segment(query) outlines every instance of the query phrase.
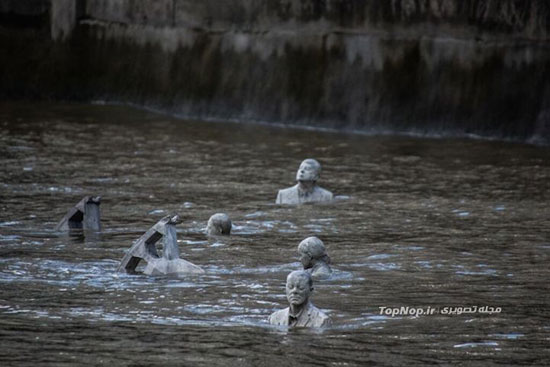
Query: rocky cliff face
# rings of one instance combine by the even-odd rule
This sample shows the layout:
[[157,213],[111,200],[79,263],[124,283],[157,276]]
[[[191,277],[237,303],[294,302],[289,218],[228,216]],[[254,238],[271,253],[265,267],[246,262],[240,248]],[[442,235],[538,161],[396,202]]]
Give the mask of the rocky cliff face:
[[100,99],[129,102],[198,118],[239,119],[373,131],[463,134],[475,134],[545,141],[549,128],[550,104],[550,50],[548,42],[550,3],[536,0],[250,0],[91,0],[74,2],[74,7],[63,6],[64,0],[52,0],[50,32],[32,36],[16,35],[26,46],[16,45],[9,27],[5,26],[0,41],[2,47],[10,47],[22,56],[41,54],[32,75],[23,74],[14,62],[4,60],[0,66],[13,70],[3,81],[0,95],[30,94],[57,98]]

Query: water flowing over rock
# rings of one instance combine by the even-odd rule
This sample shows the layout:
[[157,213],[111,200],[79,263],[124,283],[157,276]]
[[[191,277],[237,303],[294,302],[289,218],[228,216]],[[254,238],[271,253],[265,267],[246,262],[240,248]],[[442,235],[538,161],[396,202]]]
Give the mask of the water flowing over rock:
[[544,1],[482,0],[331,0],[261,0],[257,1],[237,0],[88,1],[36,0],[25,5],[15,1],[0,1],[0,47],[10,56],[0,61],[2,69],[0,96],[127,102],[189,117],[225,120],[241,120],[324,127],[379,133],[386,132],[456,135],[474,134],[544,143],[548,142],[546,119],[550,105],[549,82],[550,50],[548,43],[550,4]]

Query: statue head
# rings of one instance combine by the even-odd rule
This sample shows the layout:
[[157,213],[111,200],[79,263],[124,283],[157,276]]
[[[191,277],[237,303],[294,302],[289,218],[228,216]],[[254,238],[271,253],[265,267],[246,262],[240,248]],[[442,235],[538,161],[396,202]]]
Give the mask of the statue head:
[[313,282],[311,276],[308,272],[301,270],[292,272],[287,276],[286,285],[286,294],[288,301],[291,306],[298,306],[302,305],[307,304],[311,293],[313,290]]
[[325,247],[322,241],[318,238],[313,236],[305,239],[300,243],[298,247],[298,251],[300,255],[300,261],[304,267],[304,269],[308,269],[313,267],[317,262],[321,261],[326,263],[330,263],[330,259],[326,253]]
[[206,231],[207,235],[229,235],[231,231],[232,225],[231,221],[226,213],[216,213],[209,218],[207,225]]
[[321,172],[321,166],[319,162],[314,159],[305,159],[301,164],[296,174],[296,181],[312,181],[314,182],[319,180]]

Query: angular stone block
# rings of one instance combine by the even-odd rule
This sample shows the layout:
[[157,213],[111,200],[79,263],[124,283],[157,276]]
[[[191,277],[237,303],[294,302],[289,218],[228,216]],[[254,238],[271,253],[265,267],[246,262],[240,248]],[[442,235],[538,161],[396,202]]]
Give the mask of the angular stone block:
[[101,196],[86,196],[72,208],[66,214],[55,227],[55,231],[64,231],[74,229],[82,229],[86,230],[99,231],[101,230],[100,215],[100,210],[99,206],[101,201]]
[[[201,268],[185,260],[181,259],[177,242],[177,235],[175,225],[181,222],[178,215],[164,217],[153,226],[137,240],[123,258],[117,269],[118,272],[136,273],[136,268],[142,259],[147,263],[144,273],[150,275],[160,275],[180,273],[205,273]],[[157,252],[156,244],[161,238],[163,239],[162,246],[162,258]]]

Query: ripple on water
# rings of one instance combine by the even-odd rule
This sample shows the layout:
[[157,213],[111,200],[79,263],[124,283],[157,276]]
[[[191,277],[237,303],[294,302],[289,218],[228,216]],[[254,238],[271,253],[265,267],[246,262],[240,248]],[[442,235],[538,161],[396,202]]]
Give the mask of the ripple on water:
[[415,261],[415,263],[419,265],[423,268],[428,269],[432,269],[433,267],[430,261]]
[[383,271],[387,271],[396,270],[401,268],[401,266],[395,263],[370,263],[366,265],[371,269],[374,270]]
[[278,265],[264,266],[253,268],[238,266],[233,267],[229,272],[229,274],[257,274],[280,273],[284,273],[285,275],[294,270],[301,269],[301,264],[296,262],[294,263],[290,263]]
[[122,278],[116,273],[117,261],[109,260],[105,260],[97,262],[90,262],[72,263],[56,260],[43,260],[33,263],[16,261],[9,264],[4,271],[0,272],[0,281],[9,282],[42,282],[47,284],[59,286],[63,288],[84,285],[102,289],[115,289],[121,287],[118,281]]
[[399,255],[389,254],[377,254],[366,257],[368,258],[365,259],[369,262],[361,263],[348,264],[348,266],[359,268],[367,267],[373,270],[386,271],[399,269],[402,267],[398,264],[393,262],[371,262],[371,260],[382,260],[396,257]]
[[257,211],[255,212],[246,214],[245,217],[246,218],[257,218],[266,216],[266,212],[262,211]]
[[189,245],[205,245],[209,243],[208,240],[192,240],[180,239],[182,240],[177,240],[178,243],[181,243]]
[[293,233],[297,232],[298,228],[295,224],[289,221],[271,220],[247,220],[243,222],[234,222],[233,224],[232,233],[237,234],[260,234],[275,230],[281,233]]
[[17,225],[22,223],[18,221],[7,221],[5,222],[0,222],[0,226],[5,227]]
[[372,255],[366,258],[369,260],[372,260],[385,259],[397,256],[398,255],[386,254],[374,254],[376,255]]
[[166,213],[166,211],[162,209],[157,209],[153,210],[147,213],[150,215],[155,215],[162,214]]
[[424,247],[422,246],[406,246],[402,248],[404,249],[414,251],[419,251],[424,249]]
[[525,336],[524,334],[518,333],[510,333],[506,334],[491,334],[488,336],[498,338],[514,340]]
[[476,270],[471,269],[467,269],[465,265],[456,265],[452,266],[456,269],[460,269],[455,271],[456,274],[463,275],[489,275],[494,276],[498,275],[498,272],[494,269],[489,268],[488,265],[484,264],[479,264],[477,265],[476,266]]
[[307,224],[302,227],[309,229],[308,230],[311,232],[322,233],[323,231],[323,226],[314,224]]
[[179,282],[175,283],[170,283],[165,286],[167,288],[196,288],[198,287],[197,283],[193,282]]
[[197,305],[188,305],[183,307],[184,310],[193,313],[197,314],[201,314],[224,313],[225,310],[226,312],[226,308],[220,305],[199,304]]
[[488,341],[486,342],[475,342],[459,344],[454,345],[454,348],[465,348],[484,347],[494,347],[500,345],[496,342],[492,341]]
[[0,233],[0,242],[7,242],[14,243],[21,239],[21,236],[15,235],[1,235]]

